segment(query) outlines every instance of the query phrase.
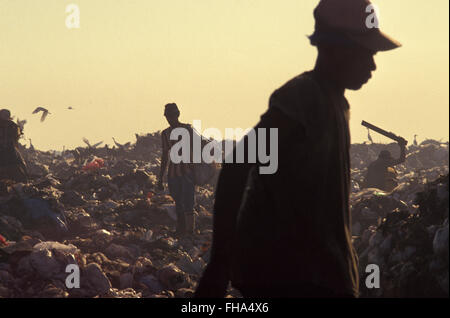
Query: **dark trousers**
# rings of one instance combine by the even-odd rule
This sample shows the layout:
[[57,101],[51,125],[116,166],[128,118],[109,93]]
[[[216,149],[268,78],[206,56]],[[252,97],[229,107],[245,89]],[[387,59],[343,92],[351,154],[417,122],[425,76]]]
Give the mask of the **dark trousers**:
[[194,206],[194,184],[190,176],[178,176],[174,177],[169,177],[168,182],[169,190],[170,194],[175,201],[177,218],[177,231],[184,231],[186,227],[186,220],[185,215],[192,215]]

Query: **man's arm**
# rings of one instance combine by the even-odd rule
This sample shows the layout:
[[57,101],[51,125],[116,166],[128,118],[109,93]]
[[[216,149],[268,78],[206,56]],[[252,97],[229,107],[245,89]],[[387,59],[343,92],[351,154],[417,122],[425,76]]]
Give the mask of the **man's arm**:
[[[200,281],[194,297],[204,298],[209,297],[221,298],[225,296],[226,291],[229,279],[229,274],[232,244],[234,236],[237,216],[246,184],[248,175],[250,170],[255,164],[244,163],[240,164],[235,163],[233,164],[224,164],[217,185],[215,196],[213,227],[213,238],[210,261]],[[261,120],[255,128],[256,135],[258,135],[258,128],[278,128],[278,132],[279,140],[286,140],[298,124],[290,119],[279,110],[275,108],[271,108],[262,116]],[[233,153],[233,158],[236,159],[236,147]],[[269,137],[267,141],[269,144]]]
[[163,178],[167,167],[168,161],[169,152],[166,138],[165,137],[164,133],[161,133],[162,145],[162,153],[160,171],[158,182],[158,189],[161,190],[164,188],[163,185]]
[[401,152],[400,157],[392,162],[391,166],[394,166],[402,163],[405,162],[406,158],[406,149],[407,141],[404,139],[403,139],[399,141],[399,145],[401,149]]

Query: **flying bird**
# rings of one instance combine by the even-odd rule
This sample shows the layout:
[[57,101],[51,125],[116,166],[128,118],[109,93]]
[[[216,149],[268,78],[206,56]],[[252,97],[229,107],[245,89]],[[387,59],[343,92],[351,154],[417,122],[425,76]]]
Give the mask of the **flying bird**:
[[42,113],[40,121],[43,122],[49,113],[50,114],[51,114],[48,110],[42,107],[37,107],[32,113],[32,114],[36,114],[42,111]]
[[370,134],[370,130],[368,128],[368,139],[373,145],[373,141],[372,138]]
[[75,109],[71,106],[67,107],[67,109],[71,110]]

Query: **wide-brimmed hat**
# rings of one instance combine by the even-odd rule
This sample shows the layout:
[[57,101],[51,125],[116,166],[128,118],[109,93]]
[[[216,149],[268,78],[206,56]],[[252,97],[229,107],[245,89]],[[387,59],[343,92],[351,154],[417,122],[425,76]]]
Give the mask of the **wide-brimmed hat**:
[[400,47],[400,43],[382,32],[379,28],[377,13],[369,0],[321,0],[314,11],[314,15],[316,23],[314,34],[309,37],[313,45],[324,43],[338,44],[337,43],[345,44],[354,43],[373,51],[385,51],[394,49]]

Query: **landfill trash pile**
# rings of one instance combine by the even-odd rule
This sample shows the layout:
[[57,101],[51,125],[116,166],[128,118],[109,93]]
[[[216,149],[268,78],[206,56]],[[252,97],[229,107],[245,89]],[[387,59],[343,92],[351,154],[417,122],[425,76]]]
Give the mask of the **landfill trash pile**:
[[415,202],[417,193],[425,191],[427,183],[431,182],[449,173],[449,144],[431,140],[427,140],[416,146],[411,146],[407,149],[405,163],[396,166],[398,186],[392,191],[388,193],[378,189],[363,189],[361,185],[367,172],[368,165],[377,159],[379,153],[383,150],[389,150],[395,158],[399,157],[400,153],[398,144],[353,144],[351,150],[351,182],[352,190],[351,197],[352,219],[352,227],[353,235],[360,236],[370,225],[377,226],[382,218],[395,209],[406,210],[413,214],[417,212],[419,207]]
[[[416,146],[412,145],[407,148],[406,155],[406,161],[402,164],[396,166],[395,169],[399,174],[398,178],[400,182],[406,182],[410,180],[417,179],[421,182],[425,179],[430,180],[435,179],[441,175],[448,173],[449,153],[449,144],[429,139]],[[400,157],[400,149],[398,143],[384,144],[365,144],[353,144],[351,148],[351,156],[352,178],[354,186],[354,191],[357,191],[364,178],[369,164],[377,159],[379,154],[383,150],[388,150],[394,158]]]
[[[197,234],[192,238],[176,238],[174,234],[176,214],[174,202],[167,192],[156,192],[157,175],[160,167],[161,141],[159,133],[138,136],[135,144],[112,148],[79,148],[62,152],[46,152],[22,148],[22,153],[28,167],[31,180],[25,184],[0,180],[0,297],[189,297],[193,295],[198,280],[208,260],[211,239],[213,194],[215,178],[210,183],[196,189]],[[76,264],[80,272],[80,288],[67,288],[66,279],[71,272],[65,272],[70,264]]]
[[[361,280],[361,290],[366,297],[449,297],[449,265],[448,261],[449,251],[449,177],[448,175],[426,184],[424,191],[417,194],[415,202],[417,210],[411,214],[407,206],[400,206],[385,215],[377,227],[372,225],[353,241],[359,256]],[[380,288],[372,289],[365,288],[366,268],[370,264],[376,264],[380,271]],[[391,202],[387,201],[386,206],[394,209],[394,205],[389,206]]]
[[[385,192],[378,189],[361,189],[360,185],[366,174],[367,166],[376,159],[381,150],[388,149],[396,159],[400,152],[397,144],[358,144],[352,145],[351,153],[352,167],[351,173],[352,183],[351,206],[352,216],[352,231],[355,247],[359,256],[361,292],[361,297],[448,297],[448,172],[449,152],[448,143],[443,143],[433,140],[426,140],[419,145],[407,147],[406,162],[396,166],[398,185],[392,192]],[[369,264],[378,264],[381,276],[380,288],[367,289],[366,284],[366,269]]]
[[[30,180],[27,184],[0,181],[0,297],[153,297],[158,298],[191,297],[202,272],[208,261],[212,235],[212,214],[215,186],[219,170],[209,183],[195,189],[195,209],[197,228],[194,236],[180,239],[175,236],[176,215],[174,202],[167,191],[159,192],[156,186],[161,154],[161,137],[159,132],[142,136],[136,135],[136,142],[122,145],[116,142],[114,148],[89,146],[61,152],[49,151],[45,152],[22,147],[21,151],[27,164]],[[367,166],[385,145],[352,145],[352,204],[354,244],[361,258],[361,266],[374,261],[382,268],[382,288],[370,293],[362,286],[363,296],[371,297],[424,295],[428,292],[438,295],[449,294],[441,286],[446,277],[448,286],[448,260],[441,251],[448,249],[448,179],[438,179],[441,175],[448,174],[448,145],[433,141],[409,148],[407,163],[398,167],[400,185],[391,194],[374,189],[359,190],[359,183]],[[66,280],[70,273],[65,271],[74,264],[80,269],[80,288],[67,288]],[[239,297],[239,293],[230,287],[227,297]],[[427,290],[422,286],[421,278],[433,285]],[[399,153],[393,145],[388,145],[394,156]],[[447,199],[447,209],[441,210],[441,204]],[[424,271],[419,278],[414,274],[418,271]],[[365,275],[363,266],[360,275]],[[437,283],[431,283],[432,276]]]

